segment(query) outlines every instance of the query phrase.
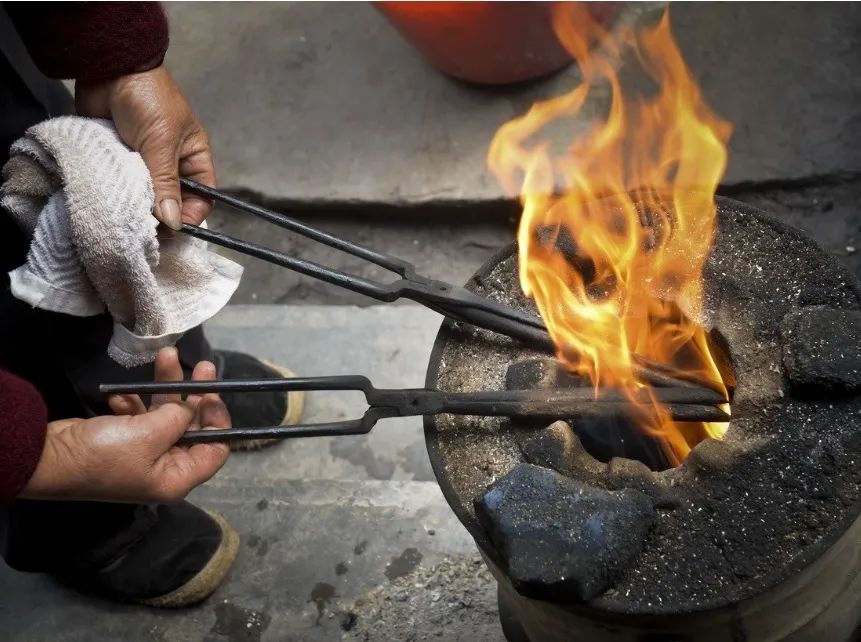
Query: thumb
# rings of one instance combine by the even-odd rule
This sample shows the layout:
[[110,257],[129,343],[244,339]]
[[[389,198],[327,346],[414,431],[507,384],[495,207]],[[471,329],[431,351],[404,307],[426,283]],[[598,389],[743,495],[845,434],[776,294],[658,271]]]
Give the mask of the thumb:
[[131,418],[131,423],[136,424],[134,428],[144,434],[156,457],[161,456],[176,444],[189,427],[194,417],[194,413],[186,404],[176,403],[167,403],[149,412]]
[[181,197],[178,172],[179,156],[179,141],[149,140],[141,148],[140,153],[152,177],[155,200],[155,209],[154,213],[157,219],[173,230],[180,230],[182,225]]

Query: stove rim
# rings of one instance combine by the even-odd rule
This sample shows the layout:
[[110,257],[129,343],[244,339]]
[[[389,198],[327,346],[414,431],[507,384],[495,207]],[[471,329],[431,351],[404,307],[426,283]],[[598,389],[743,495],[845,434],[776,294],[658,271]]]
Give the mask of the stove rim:
[[[795,569],[789,577],[777,578],[780,572],[776,571],[765,578],[767,588],[739,601],[719,604],[705,602],[702,607],[669,613],[617,610],[592,606],[589,602],[558,601],[551,604],[580,613],[592,613],[599,617],[610,614],[614,617],[630,618],[634,621],[651,621],[680,616],[711,613],[720,614],[747,600],[763,595],[791,579],[816,562],[846,534],[861,517],[861,497],[852,506],[846,507],[840,524],[814,546],[807,547],[794,561]],[[462,500],[446,474],[443,480],[437,470],[443,468],[435,416],[426,416],[422,419],[425,443],[435,478],[449,506],[474,540],[484,558],[489,561],[507,578],[506,566],[478,521],[471,518]],[[803,231],[779,220],[763,211],[740,201],[716,195],[714,203],[749,214],[783,232],[799,238],[824,253],[828,254],[821,244]],[[425,377],[425,387],[435,387],[442,361],[442,353],[455,330],[455,321],[445,317],[434,340]],[[514,240],[491,255],[467,281],[466,288],[477,285],[477,280],[488,276],[499,263],[516,253],[518,241]],[[836,267],[847,275],[846,284],[855,295],[861,308],[861,282],[842,265],[835,260]],[[520,599],[535,600],[521,595]]]

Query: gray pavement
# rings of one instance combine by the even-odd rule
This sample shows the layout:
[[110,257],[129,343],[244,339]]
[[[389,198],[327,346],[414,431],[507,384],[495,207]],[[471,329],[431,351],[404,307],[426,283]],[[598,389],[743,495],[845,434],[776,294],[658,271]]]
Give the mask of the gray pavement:
[[[455,561],[468,569],[477,557],[474,544],[447,507],[436,483],[418,482],[299,480],[237,483],[230,478],[216,478],[194,494],[194,501],[219,512],[235,525],[242,539],[239,557],[226,583],[199,607],[175,611],[115,604],[91,597],[84,597],[44,577],[14,574],[6,568],[0,570],[0,588],[4,597],[0,609],[0,636],[3,640],[29,642],[54,639],[72,642],[143,640],[181,642],[197,640],[241,642],[295,640],[319,641],[338,640],[353,630],[368,627],[371,613],[362,603],[388,587],[433,571],[434,567]],[[489,641],[502,639],[495,613],[480,613]],[[484,604],[494,604],[495,586],[487,580],[477,587],[485,594]],[[405,600],[423,601],[425,588],[414,586],[412,580]],[[449,592],[439,595],[440,609],[456,603],[458,596]],[[417,639],[454,639],[434,636],[440,626],[425,629]]]

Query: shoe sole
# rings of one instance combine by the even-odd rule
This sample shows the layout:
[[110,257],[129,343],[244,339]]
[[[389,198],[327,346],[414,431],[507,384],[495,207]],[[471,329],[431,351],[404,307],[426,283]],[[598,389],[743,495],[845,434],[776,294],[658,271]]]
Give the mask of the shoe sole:
[[232,526],[222,517],[217,513],[206,511],[209,516],[218,524],[222,534],[222,541],[211,558],[201,570],[185,584],[167,594],[153,598],[139,600],[139,603],[149,606],[161,608],[179,608],[189,606],[202,601],[212,594],[224,580],[235,561],[238,554],[240,539],[238,534]]
[[[291,391],[287,393],[287,412],[279,425],[287,426],[297,424],[300,420],[304,410],[305,393],[301,391]],[[249,439],[230,442],[230,448],[234,451],[240,451],[257,450],[274,444],[282,440],[274,439]],[[289,378],[296,377],[295,373],[288,369],[265,360],[261,360],[262,363],[276,371],[284,378]]]

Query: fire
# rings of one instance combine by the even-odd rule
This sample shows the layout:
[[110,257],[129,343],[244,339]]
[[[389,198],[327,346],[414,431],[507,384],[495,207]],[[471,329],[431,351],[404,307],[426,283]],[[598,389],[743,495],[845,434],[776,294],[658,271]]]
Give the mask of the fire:
[[[520,280],[524,293],[534,299],[554,341],[558,358],[573,371],[590,378],[596,388],[616,385],[630,392],[648,386],[636,370],[641,357],[724,385],[702,326],[702,270],[713,240],[716,214],[714,194],[725,169],[730,125],[707,108],[671,34],[668,9],[657,24],[614,36],[601,27],[579,3],[559,3],[554,9],[554,29],[561,42],[579,64],[583,81],[568,94],[534,104],[528,113],[503,125],[495,135],[489,153],[489,165],[507,191],[520,196],[522,216],[518,231]],[[721,437],[728,424],[674,423],[659,403],[638,406],[636,424],[661,439],[669,459],[676,464],[684,459],[692,446],[706,436]],[[624,90],[618,72],[624,60],[636,60],[653,86],[649,92]],[[580,125],[566,149],[554,149],[554,133],[576,118]],[[610,106],[606,113],[589,122],[590,99],[609,90]]]

